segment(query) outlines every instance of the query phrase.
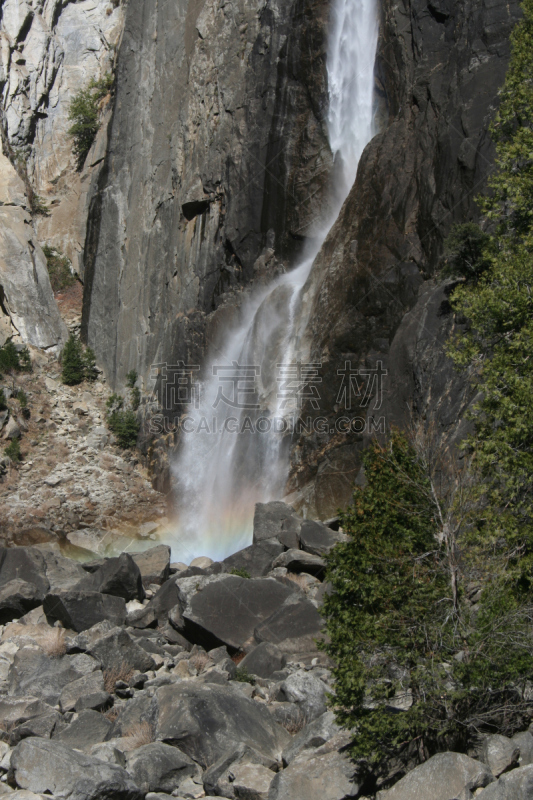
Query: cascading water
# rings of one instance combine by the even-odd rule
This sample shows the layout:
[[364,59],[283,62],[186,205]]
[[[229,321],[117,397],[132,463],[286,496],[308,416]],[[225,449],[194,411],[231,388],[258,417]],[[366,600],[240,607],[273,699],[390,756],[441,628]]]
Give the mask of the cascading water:
[[188,409],[188,433],[182,433],[181,447],[173,467],[178,513],[177,529],[170,541],[174,559],[188,562],[196,556],[205,554],[218,561],[251,543],[253,513],[256,502],[264,502],[282,497],[288,474],[287,437],[278,432],[290,412],[280,381],[280,365],[294,364],[301,356],[297,333],[301,328],[301,295],[315,259],[355,180],[358,163],[363,150],[373,136],[373,76],[378,30],[375,0],[333,0],[327,63],[329,96],[328,133],[336,167],[337,183],[333,190],[333,215],[316,234],[312,250],[307,252],[299,265],[250,298],[244,306],[241,324],[217,347],[217,356],[209,367],[199,407]]

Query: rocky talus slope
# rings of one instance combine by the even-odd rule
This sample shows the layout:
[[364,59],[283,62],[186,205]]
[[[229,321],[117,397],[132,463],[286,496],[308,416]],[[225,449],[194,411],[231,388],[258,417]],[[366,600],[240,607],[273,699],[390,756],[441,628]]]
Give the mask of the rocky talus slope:
[[[334,691],[329,662],[315,644],[321,636],[320,599],[329,588],[322,582],[325,553],[345,535],[318,523],[305,522],[282,502],[256,506],[253,545],[219,564],[201,557],[190,565],[170,563],[170,549],[162,544],[142,553],[99,559],[86,552],[84,564],[63,556],[57,543],[0,549],[0,794],[23,800],[154,800],[223,797],[239,800],[334,800],[363,797],[385,800],[470,800],[529,800],[533,795],[533,736],[527,730],[510,739],[497,735],[484,739],[476,758],[456,753],[438,754],[387,789],[395,773],[380,783],[349,758],[350,734],[339,729],[327,704],[327,694]],[[401,713],[402,701],[399,697],[395,713]]]
[[[105,425],[106,400],[111,392],[102,380],[73,387],[62,385],[57,358],[32,347],[32,373],[17,373],[12,380],[6,378],[3,383],[8,409],[0,413],[0,446],[5,447],[15,438],[20,439],[23,462],[17,465],[4,458],[0,460],[0,531],[3,544],[55,541],[82,528],[81,538],[103,540],[107,545],[119,547],[130,538],[137,538],[140,525],[151,522],[154,529],[164,524],[167,508],[165,499],[153,489],[137,458],[114,445],[114,438]],[[22,408],[17,398],[20,389],[26,393],[27,406]]]

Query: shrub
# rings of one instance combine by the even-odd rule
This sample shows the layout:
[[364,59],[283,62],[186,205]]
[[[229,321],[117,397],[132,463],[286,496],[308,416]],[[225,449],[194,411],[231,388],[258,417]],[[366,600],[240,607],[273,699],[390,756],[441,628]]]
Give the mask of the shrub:
[[81,90],[75,95],[70,104],[69,119],[74,123],[69,130],[69,134],[74,140],[74,153],[76,157],[79,171],[83,168],[86,158],[100,127],[99,115],[100,101],[112,90],[114,79],[112,74],[108,74],[100,80],[91,80],[87,88]]
[[230,572],[231,575],[235,575],[245,579],[251,579],[251,576],[249,572],[243,568],[233,568]]
[[31,360],[28,348],[24,347],[18,351],[12,340],[8,340],[0,349],[0,373],[28,372],[31,371]]
[[7,403],[4,391],[3,389],[0,389],[0,411],[5,411],[7,408]]
[[47,267],[53,292],[56,293],[61,291],[76,283],[76,278],[71,269],[71,265],[69,259],[58,250],[45,244],[42,249],[47,261]]
[[133,389],[135,386],[136,382],[138,378],[138,373],[134,370],[132,370],[127,374],[126,379],[126,384],[128,388]]
[[83,356],[84,370],[85,379],[90,382],[94,382],[98,376],[98,370],[96,366],[96,357],[94,351],[91,347],[87,347]]
[[473,222],[459,225],[455,225],[445,242],[445,247],[443,259],[445,263],[441,274],[445,277],[463,277],[468,281],[475,282],[490,267],[490,261],[487,255],[487,251],[490,241],[490,236],[482,231],[480,227]]
[[18,438],[14,438],[10,443],[4,450],[5,455],[14,463],[19,463],[22,457],[20,447],[20,443]]
[[254,683],[254,679],[252,675],[248,671],[246,668],[237,667],[236,674],[235,672],[234,680],[241,682],[252,684]]
[[28,398],[24,390],[23,389],[19,389],[16,396],[21,408],[26,409],[28,405]]
[[50,216],[50,210],[44,199],[33,191],[32,190],[29,194],[31,212],[34,214],[43,216],[47,217]]

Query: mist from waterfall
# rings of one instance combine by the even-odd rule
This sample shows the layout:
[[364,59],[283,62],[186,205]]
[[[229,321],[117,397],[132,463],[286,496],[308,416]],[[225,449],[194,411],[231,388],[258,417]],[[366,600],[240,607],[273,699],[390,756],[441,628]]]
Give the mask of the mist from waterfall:
[[[267,287],[253,293],[241,310],[240,324],[219,343],[212,364],[208,364],[199,407],[191,406],[188,411],[190,433],[181,432],[180,448],[172,468],[178,518],[173,536],[166,541],[171,545],[173,559],[189,563],[196,556],[205,555],[218,561],[251,544],[254,503],[283,497],[289,469],[289,437],[275,430],[266,431],[269,425],[277,429],[293,413],[281,388],[279,364],[288,365],[302,357],[298,333],[302,328],[302,290],[309,276],[313,263],[355,180],[358,163],[364,148],[373,136],[373,106],[374,68],[378,31],[376,0],[333,0],[327,59],[329,106],[327,122],[330,145],[335,161],[336,186],[332,188],[333,214],[320,226],[298,265],[289,272],[277,278]],[[219,398],[221,393],[234,400],[236,387],[247,405],[256,405],[254,409],[232,408]],[[266,432],[232,432],[247,426],[247,418]],[[241,380],[230,390],[229,374],[240,374]],[[247,393],[254,386],[256,394]]]

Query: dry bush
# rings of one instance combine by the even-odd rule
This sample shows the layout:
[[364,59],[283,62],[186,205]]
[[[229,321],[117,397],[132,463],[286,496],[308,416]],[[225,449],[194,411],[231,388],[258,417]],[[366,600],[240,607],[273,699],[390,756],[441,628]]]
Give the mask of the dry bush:
[[306,720],[305,715],[298,709],[295,717],[281,721],[280,722],[281,725],[289,734],[294,735],[300,733],[306,724]]
[[302,574],[290,572],[285,576],[299,586],[305,592],[309,586],[308,580],[306,576]]
[[136,725],[129,728],[122,734],[122,738],[128,751],[134,750],[151,743],[155,741],[155,729],[153,724],[147,721],[143,721]]
[[240,651],[231,656],[231,660],[237,665],[245,658],[246,654],[245,652]]
[[59,658],[66,654],[66,631],[61,628],[50,628],[50,630],[43,633],[39,638],[39,645],[44,652],[51,658]]
[[120,712],[120,709],[116,707],[111,707],[108,711],[104,713],[105,718],[112,722],[115,722],[119,716]]
[[203,652],[199,652],[190,657],[189,663],[192,667],[196,669],[197,673],[200,674],[206,666],[211,660],[208,654]]
[[109,694],[113,694],[115,690],[116,681],[123,681],[128,684],[134,674],[135,670],[133,669],[127,664],[123,662],[119,667],[114,667],[103,671],[104,685],[105,691]]

